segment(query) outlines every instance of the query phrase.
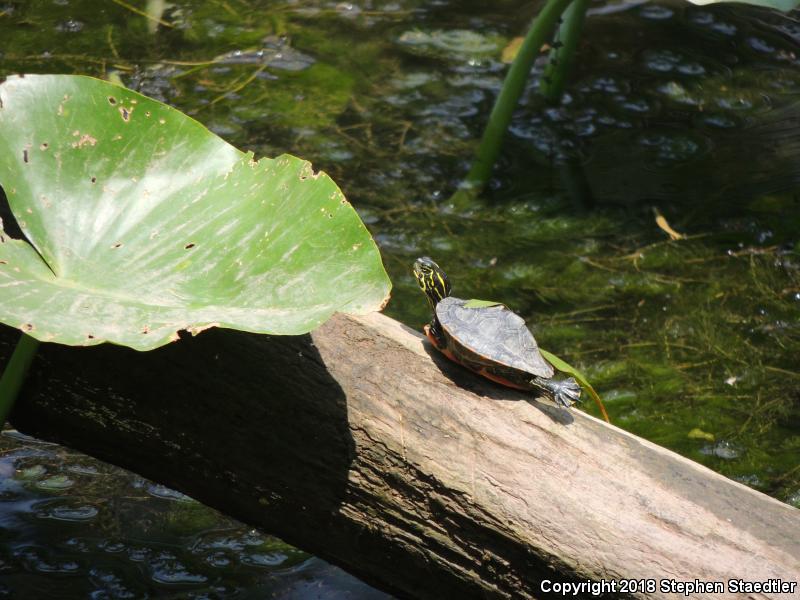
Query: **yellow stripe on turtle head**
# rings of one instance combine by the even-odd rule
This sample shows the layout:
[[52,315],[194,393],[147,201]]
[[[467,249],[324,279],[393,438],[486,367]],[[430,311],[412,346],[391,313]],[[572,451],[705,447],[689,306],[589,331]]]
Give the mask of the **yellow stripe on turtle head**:
[[415,261],[413,271],[420,287],[426,295],[431,305],[435,307],[436,303],[450,295],[450,285],[447,276],[433,260],[427,257],[421,257]]

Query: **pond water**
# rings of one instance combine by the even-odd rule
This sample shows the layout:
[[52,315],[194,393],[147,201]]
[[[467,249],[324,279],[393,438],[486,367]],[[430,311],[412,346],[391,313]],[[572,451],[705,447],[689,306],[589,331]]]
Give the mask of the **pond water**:
[[333,599],[383,600],[390,597],[371,588],[342,571],[275,538],[234,521],[180,493],[61,446],[36,440],[8,429],[0,437],[0,598],[33,599],[141,599],[151,597],[190,598],[272,598],[292,600]]
[[[235,145],[270,157],[287,151],[308,159],[335,178],[377,239],[395,288],[386,313],[418,329],[428,318],[427,307],[409,272],[414,257],[430,254],[450,273],[456,295],[502,300],[530,322],[541,344],[583,370],[603,397],[615,424],[800,508],[800,52],[799,16],[742,6],[698,7],[684,3],[598,2],[593,4],[563,103],[545,106],[535,94],[542,65],[536,66],[487,191],[474,201],[449,200],[464,174],[504,74],[503,52],[536,10],[528,1],[436,2],[172,1],[156,22],[141,14],[146,3],[29,0],[0,3],[0,76],[16,72],[82,73],[119,77],[125,85],[177,106]],[[16,472],[5,513],[16,550],[0,564],[22,586],[53,586],[69,579],[68,566],[100,561],[95,579],[154,594],[171,584],[210,595],[211,585],[231,585],[256,598],[312,580],[323,597],[378,595],[326,565],[182,499],[153,497],[148,482],[115,470],[113,478],[70,474],[87,459],[62,448],[4,437],[5,469]],[[165,547],[163,561],[153,549],[145,570],[111,558],[107,545]],[[193,550],[214,547],[219,536],[232,541],[238,562],[209,564]],[[286,556],[276,565],[246,564],[248,535],[260,540],[253,553]],[[165,542],[141,532],[141,522],[178,521]],[[152,581],[160,561],[175,566],[171,576],[206,578],[198,581]],[[85,552],[80,559],[66,544],[73,539]],[[671,241],[665,225],[683,236]]]

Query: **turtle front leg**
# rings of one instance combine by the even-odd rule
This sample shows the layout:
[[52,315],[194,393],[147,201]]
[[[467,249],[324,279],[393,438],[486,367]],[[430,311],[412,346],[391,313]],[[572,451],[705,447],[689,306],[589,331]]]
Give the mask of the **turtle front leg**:
[[430,324],[424,326],[424,332],[426,336],[438,350],[443,351],[447,348],[447,342],[442,332],[440,323],[438,321],[435,317]]
[[424,326],[423,330],[428,340],[432,343],[434,347],[450,360],[473,370],[477,370],[466,364],[451,352],[447,344],[447,340],[441,332],[441,330],[434,327],[435,322]]
[[553,401],[559,406],[567,408],[580,400],[581,392],[581,388],[574,378],[570,377],[562,380],[548,379],[538,377],[534,377],[530,383],[545,396]]

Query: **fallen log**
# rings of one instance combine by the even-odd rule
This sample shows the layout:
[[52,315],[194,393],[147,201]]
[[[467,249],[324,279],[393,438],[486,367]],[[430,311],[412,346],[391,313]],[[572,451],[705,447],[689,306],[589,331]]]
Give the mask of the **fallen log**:
[[[492,384],[439,357],[419,335],[383,315],[337,316],[309,336],[271,337],[216,329],[145,354],[107,344],[84,349],[44,344],[10,421],[23,432],[69,445],[163,483],[339,565],[379,587],[408,598],[527,598],[557,596],[557,583],[607,582],[600,595],[585,584],[574,597],[684,597],[663,589],[672,582],[722,582],[725,593],[695,592],[692,598],[788,598],[799,594],[737,593],[727,589],[728,580],[795,582],[800,572],[800,512],[662,448],[575,410],[568,412]],[[6,356],[18,332],[4,327],[0,336]],[[638,581],[626,591],[622,579]]]

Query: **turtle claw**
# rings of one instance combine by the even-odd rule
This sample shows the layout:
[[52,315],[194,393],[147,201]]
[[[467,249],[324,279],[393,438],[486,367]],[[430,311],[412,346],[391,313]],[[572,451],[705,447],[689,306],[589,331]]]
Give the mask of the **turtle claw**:
[[551,380],[550,385],[555,403],[560,407],[568,408],[575,403],[580,401],[581,389],[579,385],[573,377],[562,380]]

